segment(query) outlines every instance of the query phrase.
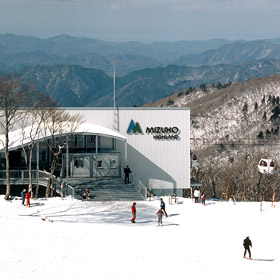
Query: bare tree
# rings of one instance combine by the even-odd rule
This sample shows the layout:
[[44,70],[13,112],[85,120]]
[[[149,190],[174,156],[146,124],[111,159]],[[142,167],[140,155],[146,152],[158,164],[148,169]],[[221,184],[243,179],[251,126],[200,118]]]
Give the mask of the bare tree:
[[26,165],[28,169],[29,177],[29,181],[28,192],[32,191],[32,164],[33,150],[35,145],[38,141],[38,137],[40,133],[42,124],[44,120],[48,118],[49,114],[51,108],[55,107],[56,105],[52,98],[40,92],[33,95],[34,103],[32,107],[26,109],[27,113],[26,117],[21,120],[22,136],[21,140],[22,148],[24,155]]
[[21,79],[17,78],[13,75],[8,75],[0,77],[0,128],[1,132],[5,136],[0,140],[3,146],[5,154],[6,170],[6,192],[5,197],[6,201],[9,198],[11,189],[10,182],[10,178],[9,153],[9,132],[14,129],[15,124],[21,120],[26,115],[26,111],[20,109],[23,107],[30,106],[32,103],[32,96],[33,88],[30,84],[24,83]]
[[41,131],[45,138],[48,139],[47,144],[52,156],[52,159],[50,167],[49,178],[46,191],[46,197],[48,197],[51,189],[51,196],[53,196],[53,190],[54,192],[53,184],[53,180],[55,171],[60,164],[60,158],[62,153],[65,149],[68,144],[69,139],[78,128],[81,124],[83,120],[80,114],[72,115],[61,109],[53,108],[49,110],[48,109],[48,113],[44,119],[41,127]]
[[220,187],[221,183],[220,185],[221,170],[214,164],[207,162],[203,162],[201,161],[195,169],[194,172],[196,174],[192,174],[193,178],[194,178],[202,183],[202,186],[207,195],[207,196],[215,198],[221,195],[222,191]]

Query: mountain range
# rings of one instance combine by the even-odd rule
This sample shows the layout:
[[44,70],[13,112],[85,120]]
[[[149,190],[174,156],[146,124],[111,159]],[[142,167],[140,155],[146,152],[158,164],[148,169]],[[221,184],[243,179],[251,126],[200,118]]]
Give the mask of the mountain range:
[[[181,89],[200,86],[202,84],[209,84],[222,82],[226,83],[242,81],[264,76],[274,75],[280,72],[280,61],[276,60],[266,60],[234,65],[228,65],[200,66],[196,67],[190,66],[182,66],[170,65],[166,67],[151,68],[135,71],[125,76],[116,78],[116,104],[118,107],[133,106],[140,106],[163,98]],[[90,106],[105,107],[113,105],[113,79],[100,70],[90,69],[75,65],[56,65],[52,66],[37,65],[22,69],[19,73],[24,79],[32,82],[39,90],[53,96],[58,101],[61,106],[73,107],[80,106]]]
[[209,65],[225,63],[232,64],[262,59],[279,59],[279,53],[280,39],[269,40],[247,41],[241,40],[231,41],[223,39],[215,39],[203,41],[156,42],[148,44],[137,42],[116,43],[81,37],[76,37],[65,35],[61,35],[51,38],[45,39],[29,36],[19,36],[11,34],[0,34],[0,69],[9,72],[33,65],[37,64],[52,65],[58,64],[71,65],[78,65],[89,68],[99,69],[112,76],[113,70],[113,59],[115,56],[116,64],[116,70],[117,76],[121,76],[126,75],[134,71],[146,68],[164,67],[171,64],[180,65],[201,65],[205,64]]
[[228,84],[276,74],[280,73],[280,39],[249,41],[230,41],[222,39],[203,41],[158,42],[147,44],[137,42],[115,43],[81,37],[62,35],[47,39],[42,39],[30,36],[18,36],[11,34],[2,34],[0,38],[0,72],[5,73],[15,72],[36,85],[38,89],[54,97],[60,106],[113,106],[113,61],[116,60],[116,106],[140,106],[163,98],[177,91],[206,84],[221,83]]

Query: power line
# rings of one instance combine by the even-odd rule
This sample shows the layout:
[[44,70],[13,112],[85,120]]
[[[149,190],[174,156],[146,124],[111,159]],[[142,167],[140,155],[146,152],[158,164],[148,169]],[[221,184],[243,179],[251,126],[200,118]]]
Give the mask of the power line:
[[280,125],[280,119],[278,124],[276,121],[276,123],[271,120],[267,121],[263,120],[253,120],[255,121],[244,119],[238,119],[222,117],[218,116],[216,117],[207,115],[191,114],[190,117],[195,117],[208,118],[218,120],[233,121],[238,122],[255,123],[268,124],[276,125]]

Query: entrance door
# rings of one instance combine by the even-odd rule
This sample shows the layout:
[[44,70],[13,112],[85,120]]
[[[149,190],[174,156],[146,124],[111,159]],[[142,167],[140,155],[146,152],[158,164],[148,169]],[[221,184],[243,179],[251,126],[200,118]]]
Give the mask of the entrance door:
[[[121,177],[120,170],[120,153],[109,153],[89,154],[83,154],[69,154],[69,177],[94,177],[92,178],[101,177]],[[66,177],[66,156],[64,153],[61,174],[62,177]]]
[[73,169],[71,170],[73,171],[72,174],[73,177],[90,177],[90,156],[73,156],[72,159],[71,165]]
[[93,176],[102,177],[118,177],[120,176],[119,159],[119,154],[103,153],[102,154],[98,154],[98,156],[93,156],[93,160],[92,169]]

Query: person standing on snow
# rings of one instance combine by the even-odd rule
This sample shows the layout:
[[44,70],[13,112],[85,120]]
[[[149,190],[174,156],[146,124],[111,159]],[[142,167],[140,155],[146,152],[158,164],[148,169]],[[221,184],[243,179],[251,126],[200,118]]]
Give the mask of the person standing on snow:
[[164,212],[162,208],[161,208],[157,211],[156,215],[158,216],[158,226],[162,226],[162,218],[164,214]]
[[206,198],[206,194],[204,192],[201,198],[202,204],[203,205],[205,205]]
[[195,203],[198,203],[200,194],[200,191],[196,189],[194,192]]
[[29,192],[26,192],[25,198],[26,200],[26,204],[29,208],[30,206],[30,198],[31,196]]
[[160,207],[163,211],[165,216],[168,217],[168,216],[165,209],[165,203],[161,197],[160,200]]
[[26,190],[27,189],[23,189],[23,191],[21,193],[22,204],[24,207],[25,202]]
[[135,223],[136,215],[136,202],[134,202],[131,208],[132,214],[133,216],[131,220],[132,223]]
[[244,239],[243,243],[244,249],[245,247],[244,256],[242,257],[246,258],[246,254],[248,250],[250,260],[251,258],[251,254],[250,247],[252,247],[252,243],[249,237],[246,237],[246,239]]
[[129,166],[128,165],[124,168],[125,178],[125,184],[129,183],[127,184],[131,183],[129,181],[129,174],[132,173]]

